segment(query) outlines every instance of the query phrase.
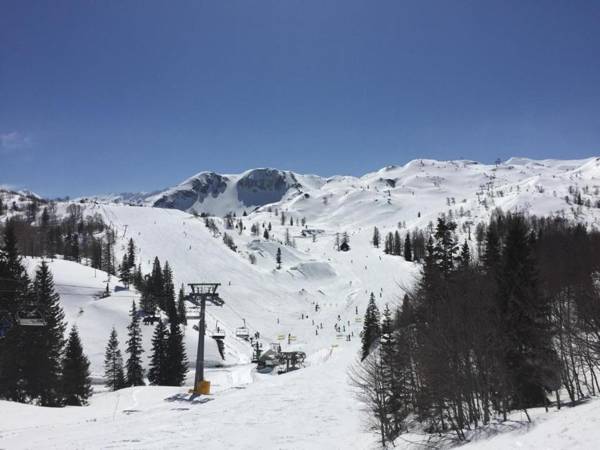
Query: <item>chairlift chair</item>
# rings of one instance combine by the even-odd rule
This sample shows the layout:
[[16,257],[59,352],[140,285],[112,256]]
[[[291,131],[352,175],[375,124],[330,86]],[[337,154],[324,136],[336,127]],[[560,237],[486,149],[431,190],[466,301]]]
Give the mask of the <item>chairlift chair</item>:
[[218,321],[215,328],[216,329],[213,329],[211,333],[211,337],[214,339],[224,339],[225,337],[225,330],[220,327],[219,328]]
[[24,310],[17,312],[16,319],[17,323],[21,326],[42,327],[46,325],[46,321],[40,311],[34,308],[30,309]]
[[188,306],[186,309],[186,319],[189,320],[200,320],[200,308],[197,306]]
[[247,327],[239,327],[237,328],[236,329],[236,336],[239,338],[246,340],[248,340],[250,335],[249,331]]
[[244,326],[236,328],[236,336],[247,341],[249,340],[250,334],[249,330],[246,326],[246,320],[242,318]]

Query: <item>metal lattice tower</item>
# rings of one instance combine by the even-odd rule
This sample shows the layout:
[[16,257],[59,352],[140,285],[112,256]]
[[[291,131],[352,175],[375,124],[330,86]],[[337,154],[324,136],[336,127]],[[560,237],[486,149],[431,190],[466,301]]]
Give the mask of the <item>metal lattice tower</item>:
[[194,387],[194,393],[200,393],[199,390],[200,383],[204,381],[204,347],[205,325],[205,311],[207,302],[217,306],[223,306],[225,302],[220,298],[216,291],[221,283],[188,283],[191,291],[187,298],[191,303],[200,308],[198,330],[199,334],[198,341]]

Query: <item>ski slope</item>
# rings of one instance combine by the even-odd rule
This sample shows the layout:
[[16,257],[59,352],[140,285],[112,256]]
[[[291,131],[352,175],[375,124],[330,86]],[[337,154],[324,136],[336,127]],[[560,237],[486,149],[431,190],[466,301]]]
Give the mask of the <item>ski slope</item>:
[[[583,196],[593,202],[600,199],[600,163],[596,158],[574,161],[536,161],[515,158],[497,166],[461,161],[416,160],[401,167],[388,167],[362,177],[319,177],[285,173],[285,179],[296,184],[275,203],[259,205],[241,218],[246,207],[235,195],[236,185],[227,185],[222,193],[183,211],[100,201],[83,201],[84,215],[99,213],[117,233],[116,258],[119,262],[129,239],[133,237],[143,271],[149,273],[155,256],[172,266],[176,285],[198,282],[219,282],[224,307],[207,307],[207,334],[217,326],[225,331],[226,360],[222,360],[211,337],[205,338],[207,378],[213,384],[208,403],[192,403],[179,399],[191,385],[194,374],[197,334],[189,323],[184,336],[190,370],[185,388],[146,386],[113,393],[102,390],[104,349],[112,326],[116,328],[124,351],[130,305],[140,297],[134,290],[114,290],[120,284],[116,278],[77,263],[56,259],[50,264],[68,323],[78,325],[85,352],[89,355],[96,392],[89,407],[54,409],[0,402],[0,448],[186,448],[200,445],[205,448],[368,448],[376,446],[376,436],[366,431],[365,418],[348,385],[347,370],[356,359],[361,321],[371,291],[381,307],[400,303],[404,290],[418,279],[420,266],[371,246],[373,227],[378,225],[381,235],[398,230],[402,236],[415,227],[424,228],[451,209],[462,239],[467,238],[469,229],[480,221],[487,221],[495,208],[539,215],[558,215],[594,227],[600,224],[600,209],[568,205],[564,199],[572,186],[586,191]],[[265,350],[272,343],[306,352],[307,360],[303,369],[282,376],[257,374],[250,363],[252,348],[234,332],[245,323],[252,334],[258,332]],[[534,433],[553,433],[563,420],[576,422],[564,436],[590,426],[600,415],[600,406],[595,402],[562,413],[545,416],[527,434],[517,430],[490,440],[501,444],[488,448],[535,447]],[[223,219],[214,217],[218,230],[216,237],[192,211],[200,212],[203,208],[236,211],[246,227],[242,233],[226,229]],[[349,233],[351,251],[339,252],[334,249],[336,234]],[[149,356],[153,326],[142,326],[145,363]],[[566,441],[551,437],[557,448],[590,448],[584,437],[569,447]],[[234,239],[237,249],[234,253],[221,240],[225,231]],[[306,229],[318,231],[315,238],[302,236],[301,218],[306,218]],[[260,224],[260,238],[249,235],[252,223]],[[28,269],[32,274],[40,259],[26,258]],[[263,223],[271,225],[270,240],[262,239]],[[282,252],[282,268],[277,271],[275,257],[278,247]],[[282,245],[287,229],[296,247]],[[286,223],[282,225],[276,211],[285,211]],[[232,184],[251,172],[227,178]],[[99,298],[108,283],[111,296]],[[68,203],[60,203],[58,212],[64,212]],[[590,411],[583,418],[576,411]],[[179,190],[167,191],[174,198]],[[183,184],[193,185],[193,177]]]
[[114,393],[105,393],[94,396],[90,407],[54,410],[26,405],[0,403],[0,410],[10,413],[0,427],[0,446],[7,448],[160,448],[253,449],[261,448],[294,449],[314,448],[341,449],[366,449],[374,444],[374,437],[362,430],[360,411],[348,387],[344,367],[354,359],[356,348],[338,348],[324,361],[317,365],[281,376],[257,375],[254,383],[230,388],[210,396],[210,401],[204,404],[170,399],[183,391],[177,388],[155,387],[130,388]]

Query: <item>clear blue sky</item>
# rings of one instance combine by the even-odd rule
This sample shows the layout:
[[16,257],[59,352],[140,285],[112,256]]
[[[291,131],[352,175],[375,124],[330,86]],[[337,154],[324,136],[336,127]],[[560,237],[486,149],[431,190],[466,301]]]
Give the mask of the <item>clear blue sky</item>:
[[232,173],[255,167],[267,166],[321,174],[358,174],[421,157],[451,159],[460,157],[487,161],[518,155],[539,158],[575,158],[600,154],[600,1],[450,1],[264,0],[164,1],[59,1],[0,0],[0,183],[27,188],[48,196],[148,190],[170,186],[203,169]]

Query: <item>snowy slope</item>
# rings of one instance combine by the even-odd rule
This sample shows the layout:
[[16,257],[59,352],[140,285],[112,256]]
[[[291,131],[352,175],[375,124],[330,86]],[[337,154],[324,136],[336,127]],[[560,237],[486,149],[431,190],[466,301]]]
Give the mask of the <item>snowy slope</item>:
[[[251,170],[239,175],[200,174],[171,189],[139,200],[146,206],[115,204],[112,198],[83,201],[84,215],[99,212],[117,233],[117,261],[131,237],[135,241],[144,273],[150,271],[154,256],[171,264],[177,285],[195,282],[218,282],[225,307],[208,307],[208,332],[217,325],[226,331],[226,359],[222,362],[212,339],[206,338],[208,377],[213,383],[213,400],[204,405],[164,400],[187,389],[152,387],[129,389],[120,393],[97,393],[89,407],[52,410],[1,402],[0,447],[16,448],[51,447],[137,447],[141,448],[190,447],[200,439],[207,448],[369,448],[375,437],[366,434],[360,409],[347,387],[347,369],[355,359],[362,316],[371,291],[380,305],[399,302],[405,288],[418,278],[419,266],[373,248],[370,242],[374,225],[383,233],[422,228],[450,209],[464,238],[470,225],[487,220],[495,207],[541,215],[556,214],[594,226],[600,223],[600,208],[568,205],[563,198],[577,188],[593,204],[600,199],[600,162],[596,158],[574,161],[534,161],[516,157],[497,166],[461,161],[416,160],[401,167],[387,167],[364,176],[323,178],[280,171]],[[133,291],[113,292],[117,282],[104,273],[70,262],[57,260],[50,263],[68,322],[77,324],[96,380],[101,382],[103,353],[111,326],[115,326],[124,347],[130,302],[140,297]],[[251,332],[259,332],[264,346],[277,342],[286,348],[288,335],[295,338],[291,346],[307,352],[307,368],[280,377],[260,375],[252,370],[250,344],[235,337],[235,330],[245,321]],[[209,212],[220,215],[232,211],[249,213],[242,218],[246,228],[240,235],[234,230],[225,230],[223,219],[215,218],[220,234],[215,237],[192,212]],[[193,369],[197,334],[190,323],[186,331],[186,347],[190,365]],[[334,251],[335,234],[345,232],[350,236],[351,252]],[[316,240],[301,235],[300,218],[306,218],[308,230],[319,230]],[[222,241],[222,232],[232,235],[238,251],[231,251]],[[152,326],[142,327],[145,348],[148,352]],[[262,224],[272,223],[271,240],[262,239]],[[287,228],[296,243],[295,248],[282,244]],[[277,249],[282,249],[282,270],[274,269]],[[249,234],[252,223],[261,225],[260,239]],[[108,280],[112,295],[106,299],[98,299]],[[286,225],[282,225],[276,211],[286,211]],[[36,433],[22,422],[36,420]],[[597,403],[591,403],[591,414],[600,415]],[[31,272],[40,260],[27,259]],[[343,333],[336,333],[334,325],[347,328]],[[348,343],[344,336],[354,333],[354,338]],[[62,202],[57,210],[64,211],[68,204]],[[250,254],[256,256],[256,264],[250,264]],[[194,376],[190,369],[188,385]]]

